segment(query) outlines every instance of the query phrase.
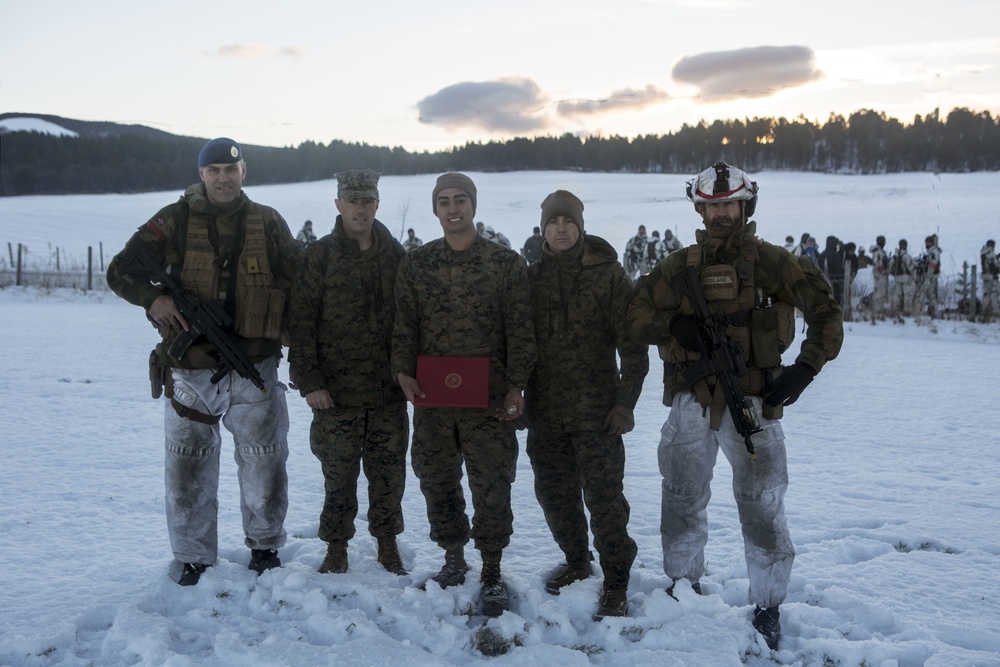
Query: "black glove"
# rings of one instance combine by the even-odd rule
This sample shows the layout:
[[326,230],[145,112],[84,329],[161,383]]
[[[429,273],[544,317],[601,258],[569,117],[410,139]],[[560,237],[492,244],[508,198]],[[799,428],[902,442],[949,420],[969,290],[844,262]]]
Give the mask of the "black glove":
[[670,333],[681,346],[688,350],[698,352],[701,350],[701,331],[698,323],[693,316],[681,314],[676,314],[671,318],[668,328]]
[[788,406],[795,403],[803,391],[813,380],[817,372],[805,362],[797,362],[790,366],[784,366],[779,377],[773,380],[763,387],[763,391],[766,397],[763,402],[773,407],[780,405]]

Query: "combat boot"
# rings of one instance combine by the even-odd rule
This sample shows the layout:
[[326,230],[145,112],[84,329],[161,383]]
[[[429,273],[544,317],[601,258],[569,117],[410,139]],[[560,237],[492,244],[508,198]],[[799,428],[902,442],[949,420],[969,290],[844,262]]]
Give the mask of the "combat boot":
[[594,621],[600,621],[609,616],[618,617],[624,617],[627,613],[628,607],[627,592],[625,589],[613,588],[609,588],[605,584],[600,599],[598,609],[594,616]]
[[566,563],[557,568],[545,583],[545,587],[547,592],[553,595],[559,595],[561,589],[573,583],[587,579],[592,575],[592,565],[588,562],[581,563]]
[[481,584],[481,602],[483,615],[489,617],[500,617],[504,611],[509,609],[508,591],[501,578],[500,564],[502,552],[496,551],[494,552],[482,552],[483,563],[480,580]]
[[251,557],[248,568],[254,571],[259,575],[268,570],[281,567],[281,563],[277,549],[251,549]]
[[445,562],[439,573],[431,579],[435,581],[443,588],[463,584],[465,580],[465,575],[469,569],[464,556],[464,546],[459,546],[445,551]]
[[762,635],[768,647],[773,650],[777,650],[780,639],[781,632],[780,623],[780,614],[778,606],[763,608],[755,606],[752,624],[756,631]]
[[378,561],[386,570],[399,576],[407,575],[408,574],[404,567],[401,557],[399,553],[395,536],[377,537],[378,545]]
[[182,586],[191,586],[196,585],[199,581],[201,576],[209,565],[197,563],[184,563],[181,575],[177,583]]
[[319,568],[319,573],[346,573],[348,569],[348,563],[347,544],[344,542],[329,542],[325,559]]

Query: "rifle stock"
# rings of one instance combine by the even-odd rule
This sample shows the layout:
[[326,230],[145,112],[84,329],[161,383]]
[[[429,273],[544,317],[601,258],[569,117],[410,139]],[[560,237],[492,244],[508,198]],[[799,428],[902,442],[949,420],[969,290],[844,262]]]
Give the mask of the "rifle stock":
[[225,330],[233,325],[233,320],[221,305],[214,301],[204,303],[193,293],[183,288],[179,280],[159,265],[144,247],[137,245],[125,258],[123,268],[126,273],[144,277],[163,288],[172,298],[178,309],[188,323],[189,330],[178,335],[172,343],[168,351],[169,355],[178,359],[182,358],[192,343],[203,337],[213,345],[223,359],[223,364],[212,377],[212,383],[217,383],[231,370],[253,383],[262,393],[266,394],[266,385],[253,363]]
[[695,318],[703,335],[699,340],[699,350],[706,372],[698,377],[714,374],[722,388],[727,407],[738,433],[743,437],[748,453],[755,458],[752,435],[762,431],[756,409],[749,397],[745,396],[739,386],[737,378],[746,375],[748,371],[743,356],[742,346],[737,342],[728,339],[710,309],[703,293],[697,272],[690,265],[671,279],[674,288],[690,300],[695,310]]

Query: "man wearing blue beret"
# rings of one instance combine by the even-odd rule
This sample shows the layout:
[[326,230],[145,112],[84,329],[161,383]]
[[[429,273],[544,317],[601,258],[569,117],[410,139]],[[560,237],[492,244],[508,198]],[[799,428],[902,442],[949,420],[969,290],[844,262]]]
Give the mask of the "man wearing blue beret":
[[[160,210],[139,228],[108,267],[108,285],[117,295],[142,309],[164,339],[151,356],[151,368],[161,368],[165,413],[165,497],[168,531],[175,559],[180,563],[179,585],[194,585],[217,558],[218,488],[222,424],[234,436],[245,544],[251,550],[248,567],[259,574],[281,565],[277,550],[285,543],[284,522],[288,500],[286,471],[288,419],[284,388],[277,376],[290,289],[300,246],[277,210],[252,202],[242,190],[247,168],[241,146],[230,138],[217,138],[206,143],[197,157],[200,183],[190,186],[178,201]],[[222,325],[231,340],[252,363],[257,378],[234,372],[213,343],[194,332],[172,296],[128,261],[141,249],[180,280],[181,286],[204,304],[214,304],[228,315]],[[190,334],[191,345],[171,347],[176,339]]]

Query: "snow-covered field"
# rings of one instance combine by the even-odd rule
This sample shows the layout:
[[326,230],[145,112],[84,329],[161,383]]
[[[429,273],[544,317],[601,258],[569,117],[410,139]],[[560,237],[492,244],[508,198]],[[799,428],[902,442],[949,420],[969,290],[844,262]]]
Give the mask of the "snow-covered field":
[[[586,665],[1000,665],[1000,456],[996,456],[1000,327],[956,321],[848,324],[843,351],[785,414],[790,473],[787,512],[798,555],[782,620],[785,635],[780,650],[771,654],[751,628],[740,530],[723,457],[715,474],[704,597],[679,584],[676,601],[666,596],[660,563],[657,443],[667,409],[660,404],[661,368],[655,354],[628,443],[626,494],[632,506],[631,533],[640,547],[630,583],[630,617],[593,622],[601,577],[576,584],[557,597],[544,593],[544,576],[561,560],[534,498],[530,465],[522,453],[514,490],[515,533],[504,557],[504,575],[513,593],[511,612],[486,624],[511,645],[508,654],[488,659],[476,647],[478,620],[466,615],[478,597],[476,576],[457,589],[417,589],[441,565],[442,553],[429,539],[424,502],[411,473],[404,501],[406,528],[399,542],[409,577],[387,574],[375,560],[375,543],[362,524],[350,546],[351,571],[343,575],[319,575],[324,546],[316,537],[323,492],[322,475],[308,447],[309,409],[291,393],[289,541],[280,554],[286,566],[257,578],[246,568],[231,442],[226,442],[220,498],[220,560],[193,589],[178,587],[163,520],[162,403],[150,400],[144,362],[156,336],[140,311],[105,292],[0,288],[0,336],[7,358],[0,380],[0,665],[465,665]],[[919,250],[925,235],[939,233],[946,275],[960,270],[1000,228],[993,195],[997,174],[850,176],[760,173],[759,232],[774,243],[809,230],[821,243],[829,233],[867,248],[879,232]],[[683,176],[546,173],[477,174],[480,218],[519,245],[538,221],[539,203],[554,188],[572,189],[585,201],[586,228],[622,248],[639,223],[661,231],[668,226],[689,243],[698,219],[683,198]],[[59,246],[67,258],[103,243],[107,260],[140,224],[180,193],[0,199],[0,241],[27,244],[35,257]],[[429,200],[434,176],[382,178],[380,219],[392,229],[412,227],[425,241],[439,236]],[[295,233],[309,217],[320,232],[333,226],[335,183],[329,182],[247,188],[251,197],[281,210]]]

